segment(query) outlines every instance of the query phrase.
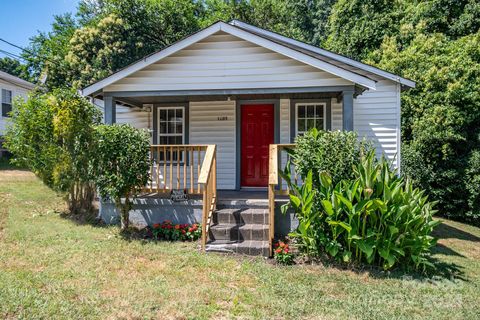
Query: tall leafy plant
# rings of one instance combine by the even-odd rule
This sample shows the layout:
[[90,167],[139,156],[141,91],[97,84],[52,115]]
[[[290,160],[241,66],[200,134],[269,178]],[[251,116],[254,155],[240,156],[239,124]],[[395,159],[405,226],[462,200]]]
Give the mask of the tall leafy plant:
[[[386,159],[376,160],[374,152],[370,152],[354,165],[354,179],[346,179],[334,184],[330,174],[326,172],[319,173],[319,186],[315,188],[312,182],[312,171],[308,173],[302,186],[298,186],[293,183],[287,170],[281,173],[289,184],[292,191],[289,204],[294,210],[299,220],[299,227],[291,235],[297,239],[300,246],[308,255],[319,255],[323,252],[334,258],[347,262],[363,263],[380,265],[385,269],[390,269],[396,265],[412,266],[417,269],[431,266],[428,257],[429,250],[437,242],[430,234],[439,222],[432,219],[436,212],[433,208],[435,203],[429,202],[423,191],[413,188],[411,182],[397,176]],[[314,206],[316,198],[321,206]]]
[[149,178],[149,139],[147,134],[143,131],[134,128],[128,125],[101,125],[96,128],[97,142],[96,155],[93,159],[92,164],[95,175],[95,183],[101,196],[104,197],[111,197],[121,213],[121,227],[123,231],[129,228],[129,212],[132,207],[132,200],[146,184]]
[[91,210],[94,193],[91,175],[89,169],[89,163],[94,153],[94,126],[99,123],[101,114],[92,104],[72,90],[64,89],[57,89],[50,93],[34,92],[26,102],[18,98],[14,104],[11,121],[6,131],[6,146],[14,155],[14,161],[18,164],[30,169],[47,185],[56,191],[65,195],[70,212],[75,213]]

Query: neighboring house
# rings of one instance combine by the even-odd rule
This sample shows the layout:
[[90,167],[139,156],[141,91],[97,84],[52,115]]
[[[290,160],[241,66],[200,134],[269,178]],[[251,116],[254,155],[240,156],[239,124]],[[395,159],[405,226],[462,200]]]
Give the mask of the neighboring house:
[[[282,146],[269,150],[271,144],[292,144],[296,136],[314,127],[326,130],[354,130],[361,136],[372,140],[378,154],[385,154],[398,166],[401,159],[400,140],[400,96],[402,91],[415,86],[413,81],[328,51],[237,21],[228,23],[218,22],[83,89],[83,95],[103,99],[106,123],[124,122],[152,129],[152,181],[149,191],[164,192],[173,189],[187,189],[189,194],[204,194],[203,202],[191,203],[187,211],[198,205],[203,209],[203,217],[208,216],[210,200],[213,196],[213,207],[223,198],[207,188],[211,180],[206,179],[216,165],[214,189],[238,191],[228,193],[228,197],[246,201],[253,196],[239,190],[269,190],[270,200],[280,187],[276,186],[276,153]],[[143,208],[137,207],[142,220],[148,223],[160,218],[150,214],[160,205],[158,201]],[[269,229],[269,239],[273,234],[273,205],[269,204],[270,212],[262,221]],[[232,250],[255,253],[252,243],[246,243],[247,249],[240,250],[241,244],[237,244]],[[216,145],[216,157],[210,157],[204,145]],[[171,212],[174,219],[181,220],[181,212],[178,208]],[[131,112],[124,107],[120,111],[116,106],[118,102],[132,107]],[[104,220],[108,215],[105,208],[101,213]],[[202,163],[202,171],[195,163],[195,159]],[[237,225],[237,234],[240,240],[241,227]],[[145,198],[143,204],[148,204],[151,199]],[[285,161],[285,154],[279,160]],[[163,207],[163,212],[170,210]],[[194,215],[199,213],[192,209]]]
[[34,84],[12,75],[2,71],[0,71],[0,100],[1,104],[0,123],[0,158],[5,151],[2,147],[2,143],[3,141],[2,136],[6,126],[9,117],[8,113],[12,110],[12,103],[14,99],[18,96],[22,97],[26,99],[29,91],[31,91],[35,86]]

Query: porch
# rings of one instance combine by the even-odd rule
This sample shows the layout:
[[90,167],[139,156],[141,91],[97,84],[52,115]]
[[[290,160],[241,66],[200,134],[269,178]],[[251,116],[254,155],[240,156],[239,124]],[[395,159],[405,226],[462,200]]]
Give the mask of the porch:
[[[150,150],[150,180],[141,193],[133,202],[133,209],[130,214],[132,224],[139,226],[148,226],[168,220],[178,223],[202,223],[202,250],[236,252],[241,253],[270,255],[274,237],[286,235],[297,226],[292,215],[281,215],[278,206],[287,202],[288,188],[278,175],[278,167],[286,164],[287,154],[282,154],[286,147],[290,148],[294,145],[269,145],[269,188],[263,188],[232,190],[217,190],[217,149],[215,145],[151,145]],[[105,222],[114,222],[118,217],[117,209],[111,201],[101,201],[100,215]],[[186,195],[185,199],[172,198],[172,192],[179,192]]]
[[[201,223],[203,228],[202,249],[207,250],[271,255],[274,236],[284,236],[294,229],[296,222],[292,215],[282,216],[278,205],[286,201],[288,193],[287,185],[279,177],[279,169],[283,169],[287,160],[286,147],[291,147],[296,136],[313,127],[326,130],[353,130],[353,104],[355,97],[363,89],[353,86],[249,90],[216,90],[179,93],[171,96],[164,92],[103,92],[105,122],[110,124],[119,123],[130,123],[149,130],[151,135],[150,158],[150,181],[135,204],[132,223],[148,225],[169,220],[180,223]],[[102,213],[105,221],[115,216],[115,208],[106,204]],[[134,114],[134,110],[148,114],[146,122],[125,118]],[[175,201],[170,198],[172,191],[183,193],[189,198],[185,201]]]

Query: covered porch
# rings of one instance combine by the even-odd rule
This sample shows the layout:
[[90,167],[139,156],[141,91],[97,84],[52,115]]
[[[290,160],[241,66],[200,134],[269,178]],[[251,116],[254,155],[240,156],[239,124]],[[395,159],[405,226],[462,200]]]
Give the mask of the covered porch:
[[[250,241],[268,244],[268,253],[270,253],[275,235],[284,236],[296,226],[293,217],[280,215],[278,203],[286,201],[288,193],[287,185],[279,178],[278,171],[284,167],[287,160],[286,147],[294,147],[292,143],[297,135],[313,127],[326,130],[353,130],[353,103],[357,94],[361,93],[361,89],[354,86],[266,90],[249,90],[211,91],[169,95],[164,92],[103,92],[104,119],[107,124],[128,123],[125,114],[132,116],[137,112],[148,113],[148,122],[142,126],[149,130],[151,139],[150,154],[150,181],[135,204],[139,224],[151,224],[169,220],[185,223],[200,222],[203,228],[202,248],[208,248],[209,241],[218,237],[218,211],[231,210],[231,218],[223,224],[231,227],[226,233],[239,232],[235,236]],[[261,242],[255,238],[242,234],[245,225],[265,229],[265,238]],[[171,199],[172,191],[186,193],[188,201],[176,201]],[[252,250],[267,252],[264,246],[252,249],[250,243],[248,248],[235,248],[241,252]],[[128,108],[127,113],[119,113],[117,108]],[[239,223],[232,227],[231,219],[237,219]]]

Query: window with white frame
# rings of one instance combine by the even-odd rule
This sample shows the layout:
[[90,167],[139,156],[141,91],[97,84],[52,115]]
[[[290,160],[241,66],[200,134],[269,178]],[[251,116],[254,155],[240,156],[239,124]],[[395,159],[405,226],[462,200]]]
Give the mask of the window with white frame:
[[296,135],[302,135],[309,130],[313,128],[317,128],[319,130],[326,130],[326,103],[320,103],[310,102],[308,103],[298,103],[295,105],[296,109]]
[[177,145],[184,144],[185,140],[184,130],[185,122],[184,115],[185,111],[183,106],[179,106],[175,107],[158,107],[158,131],[157,140],[158,144],[165,145]]
[[1,92],[1,106],[2,110],[1,111],[1,115],[4,117],[8,117],[9,115],[9,113],[12,109],[12,91],[10,90],[2,89]]

